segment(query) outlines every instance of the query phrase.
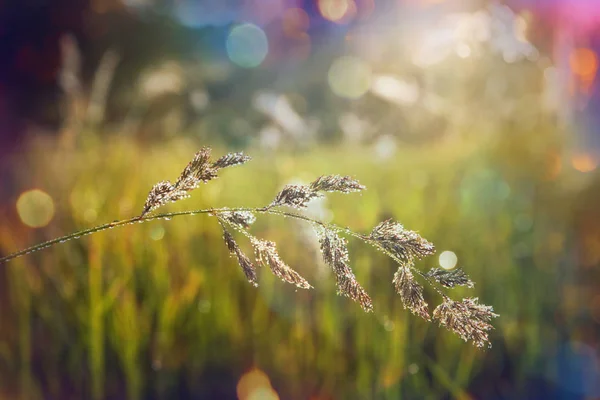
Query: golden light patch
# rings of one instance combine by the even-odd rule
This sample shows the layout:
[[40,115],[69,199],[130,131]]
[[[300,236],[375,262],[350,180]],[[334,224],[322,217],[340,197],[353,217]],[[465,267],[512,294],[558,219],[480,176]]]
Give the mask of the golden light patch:
[[591,155],[587,154],[580,154],[573,157],[572,162],[573,167],[578,171],[583,172],[590,172],[597,168],[597,163],[595,159]]
[[45,226],[52,220],[55,211],[53,199],[46,193],[38,189],[34,189],[22,193],[19,197],[16,203],[16,206],[19,217],[24,224],[30,227],[37,228]]
[[[237,385],[237,395],[239,400],[247,400],[256,399],[256,396],[262,393],[263,389],[272,390],[270,381],[267,375],[262,371],[255,368],[245,373],[240,379]],[[274,397],[266,397],[266,399],[271,399]],[[277,396],[276,392],[274,396]]]

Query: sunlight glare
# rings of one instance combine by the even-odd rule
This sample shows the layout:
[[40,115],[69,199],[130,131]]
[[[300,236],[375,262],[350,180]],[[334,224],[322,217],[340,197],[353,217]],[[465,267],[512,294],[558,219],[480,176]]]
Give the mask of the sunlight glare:
[[439,259],[439,263],[442,268],[447,270],[455,268],[457,264],[457,257],[455,253],[451,251],[445,251],[440,254]]

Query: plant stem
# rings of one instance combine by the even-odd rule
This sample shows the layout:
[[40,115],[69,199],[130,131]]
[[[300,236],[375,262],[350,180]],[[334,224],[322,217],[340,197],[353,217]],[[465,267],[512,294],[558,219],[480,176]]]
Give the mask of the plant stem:
[[353,231],[346,227],[341,227],[334,224],[327,223],[299,214],[295,213],[276,210],[268,209],[256,209],[252,211],[259,213],[268,214],[294,218],[300,220],[319,225],[325,228],[332,229],[346,233],[352,236],[362,240],[368,240],[368,237],[359,233]]
[[169,219],[174,217],[195,215],[200,214],[218,214],[224,212],[253,212],[257,213],[284,216],[306,221],[310,223],[317,224],[327,228],[342,231],[353,236],[365,240],[365,236],[352,231],[348,228],[343,228],[335,225],[322,222],[300,214],[276,210],[267,207],[257,208],[216,208],[165,213],[143,216],[139,216],[123,220],[119,220],[69,234],[47,241],[38,244],[0,258],[0,265],[19,257],[42,250],[60,243],[78,239],[83,236],[103,231],[114,228],[137,223],[142,223],[159,219]]
[[78,239],[83,236],[99,232],[110,229],[135,223],[140,223],[163,218],[170,218],[176,216],[183,215],[202,214],[211,212],[216,210],[208,209],[206,210],[200,210],[152,215],[141,217],[136,217],[128,219],[115,221],[84,230],[79,231],[50,240],[13,253],[1,258],[0,259],[0,264],[5,263],[11,260],[30,253],[36,252],[55,245],[59,243],[63,243],[67,241]]
[[[304,215],[291,212],[276,210],[269,206],[268,207],[248,208],[249,207],[231,208],[227,207],[195,210],[139,216],[128,219],[116,221],[76,232],[41,243],[11,254],[7,256],[0,258],[0,265],[11,260],[28,254],[33,253],[66,241],[75,240],[83,236],[122,226],[138,223],[142,223],[159,219],[169,219],[174,217],[195,215],[202,214],[218,214],[224,212],[250,212],[288,217],[319,225],[325,228],[343,232],[365,242],[382,251],[401,265],[401,261],[377,242],[373,240],[368,236],[353,231],[346,227],[341,227],[334,224],[322,222]],[[439,295],[446,299],[447,295],[443,293],[437,282],[433,281],[417,268],[409,267],[430,284]]]
[[[305,221],[309,223],[319,225],[325,228],[343,232],[358,239],[366,242],[378,249],[382,251],[401,265],[404,264],[396,256],[388,251],[376,241],[372,240],[369,236],[355,232],[346,227],[341,227],[334,224],[322,222],[304,215],[291,212],[276,210],[271,206],[266,207],[248,208],[249,207],[231,208],[227,207],[195,210],[139,216],[128,219],[116,221],[76,232],[41,243],[11,254],[7,256],[0,258],[0,265],[21,256],[39,251],[57,244],[72,240],[78,239],[83,236],[122,226],[138,223],[142,223],[159,219],[169,219],[174,217],[195,215],[202,214],[218,214],[224,212],[250,212],[288,217]],[[413,270],[431,285],[438,294],[447,299],[447,297],[438,286],[437,282],[433,281],[421,271],[414,266],[409,267]]]

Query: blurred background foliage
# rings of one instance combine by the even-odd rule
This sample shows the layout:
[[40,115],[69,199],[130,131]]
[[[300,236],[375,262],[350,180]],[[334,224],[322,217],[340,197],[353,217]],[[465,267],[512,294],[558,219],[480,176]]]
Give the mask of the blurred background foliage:
[[[600,231],[597,114],[597,5],[581,0],[565,14],[565,2],[425,1],[324,0],[316,1],[207,1],[95,0],[70,9],[62,2],[2,6],[9,29],[2,33],[8,58],[2,69],[2,131],[0,205],[0,254],[5,254],[72,231],[139,214],[149,188],[159,180],[175,178],[197,149],[210,144],[216,154],[242,149],[255,159],[198,189],[190,199],[168,207],[172,210],[266,205],[285,183],[310,181],[322,174],[352,175],[369,188],[362,195],[329,195],[306,212],[363,233],[390,216],[434,242],[439,252],[417,266],[463,267],[476,283],[475,289],[455,289],[454,297],[475,296],[499,313],[490,351],[481,351],[404,310],[390,282],[397,267],[384,256],[361,244],[350,241],[350,259],[357,277],[374,299],[375,314],[365,314],[355,303],[336,295],[334,279],[321,260],[316,239],[305,224],[262,216],[251,230],[258,236],[276,241],[282,257],[316,287],[311,291],[298,291],[263,273],[258,289],[248,284],[235,261],[229,257],[216,220],[201,215],[129,226],[93,235],[14,260],[0,268],[0,397],[32,399],[401,399],[579,399],[600,397],[598,353],[600,318]],[[28,16],[50,21],[37,28],[22,24]],[[35,37],[41,33],[56,40],[38,46]],[[427,293],[430,305],[441,302],[434,292]]]

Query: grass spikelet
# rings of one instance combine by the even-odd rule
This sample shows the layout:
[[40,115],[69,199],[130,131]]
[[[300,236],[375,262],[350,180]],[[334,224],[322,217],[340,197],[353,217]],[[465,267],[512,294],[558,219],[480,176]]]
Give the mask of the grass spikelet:
[[169,202],[178,200],[182,198],[186,194],[181,192],[177,191],[170,181],[162,181],[155,184],[149,193],[143,209],[142,216],[155,209],[160,207]]
[[306,208],[310,201],[316,198],[323,197],[323,195],[305,185],[286,185],[277,195],[274,201],[268,207],[281,206],[287,206],[299,209]]
[[457,268],[450,270],[446,270],[439,268],[433,268],[426,273],[427,277],[431,278],[443,286],[447,288],[452,288],[456,286],[465,286],[469,288],[473,288],[474,284],[469,278],[466,274],[461,268]]
[[416,315],[419,316],[428,321],[430,320],[428,305],[423,296],[423,287],[415,281],[414,277],[410,269],[406,266],[401,266],[395,274],[393,281],[396,291],[400,296],[404,306],[406,308]]
[[245,255],[229,231],[223,226],[223,237],[225,242],[228,249],[231,254],[236,256],[239,264],[249,282],[253,284],[254,286],[258,286],[257,276],[255,267],[248,257]]
[[257,220],[253,212],[247,211],[225,211],[219,213],[219,217],[223,219],[228,223],[232,225],[238,229],[247,229]]
[[251,157],[245,155],[241,152],[237,152],[235,153],[229,153],[223,156],[213,163],[212,166],[213,169],[217,170],[233,166],[241,165],[251,160]]
[[413,231],[405,229],[402,224],[389,219],[377,225],[370,234],[370,239],[374,240],[383,248],[403,262],[410,264],[416,259],[421,259],[427,256],[435,253],[435,247],[429,242]]
[[301,276],[295,271],[284,263],[280,258],[274,242],[259,239],[252,237],[251,240],[252,245],[255,251],[257,261],[262,265],[271,269],[274,275],[286,282],[293,284],[299,288],[308,289],[313,287]]
[[372,301],[370,297],[357,280],[349,265],[349,259],[346,240],[342,238],[334,231],[317,225],[315,229],[320,242],[320,249],[325,263],[329,265],[334,273],[338,289],[338,293],[348,297],[360,304],[363,309],[368,312],[372,312],[373,308]]
[[148,196],[141,215],[143,217],[148,213],[164,205],[168,202],[174,202],[189,197],[189,192],[197,188],[201,182],[206,183],[217,177],[217,171],[224,168],[245,163],[251,159],[242,153],[230,153],[223,156],[213,163],[211,163],[211,148],[204,147],[194,155],[193,159],[188,163],[180,175],[175,184],[165,181],[160,182],[153,187]]
[[198,187],[198,183],[202,182],[206,183],[216,177],[217,169],[212,167],[210,163],[211,149],[205,147],[196,153],[193,158],[183,170],[175,185],[176,188],[183,191],[190,191]]
[[366,187],[362,185],[357,181],[348,176],[332,175],[326,175],[318,178],[310,184],[310,188],[315,191],[336,192],[348,193],[361,191],[366,189]]
[[433,317],[440,325],[445,327],[460,336],[463,340],[467,341],[471,340],[477,347],[491,347],[489,340],[489,331],[494,328],[490,323],[491,319],[499,316],[493,312],[493,307],[478,304],[478,298],[466,298],[459,301],[455,301],[449,298],[445,298],[444,302],[434,310]]

